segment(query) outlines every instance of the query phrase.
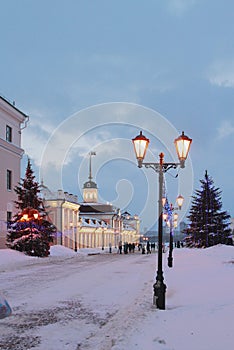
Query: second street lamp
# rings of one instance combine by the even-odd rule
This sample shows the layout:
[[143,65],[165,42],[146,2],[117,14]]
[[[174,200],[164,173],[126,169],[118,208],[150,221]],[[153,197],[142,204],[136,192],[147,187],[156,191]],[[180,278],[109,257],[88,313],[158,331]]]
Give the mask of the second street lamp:
[[170,230],[169,253],[168,260],[168,267],[173,267],[173,258],[172,254],[173,250],[173,230],[175,226],[176,223],[177,225],[178,214],[173,212],[178,209],[181,210],[181,209],[184,199],[182,195],[178,196],[176,200],[178,207],[174,207],[171,203],[169,206],[169,204],[166,197],[163,197],[162,201],[165,212],[163,215],[163,219],[167,222]]
[[162,267],[162,245],[163,223],[163,206],[162,202],[163,186],[163,180],[164,174],[170,169],[175,169],[179,166],[184,169],[185,165],[185,161],[187,157],[190,147],[192,140],[185,135],[184,136],[184,132],[174,141],[176,149],[177,154],[179,159],[179,163],[172,163],[174,162],[166,163],[164,161],[164,154],[162,153],[159,154],[159,163],[149,162],[151,163],[143,163],[149,143],[149,139],[144,136],[141,131],[139,135],[132,139],[136,156],[138,162],[138,166],[140,169],[143,165],[147,168],[150,168],[159,174],[159,189],[158,212],[158,265],[157,272],[156,281],[153,286],[154,294],[153,299],[153,303],[157,308],[161,309],[165,309],[165,298],[166,286],[164,282],[163,272]]

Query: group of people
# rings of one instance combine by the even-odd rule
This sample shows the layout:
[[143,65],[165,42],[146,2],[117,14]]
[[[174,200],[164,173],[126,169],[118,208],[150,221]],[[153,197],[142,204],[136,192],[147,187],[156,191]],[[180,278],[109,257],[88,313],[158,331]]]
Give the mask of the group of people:
[[150,243],[148,240],[146,246],[144,245],[146,244],[141,245],[143,244],[139,243],[138,248],[139,252],[141,249],[142,253],[143,254],[148,253],[146,254],[151,254],[152,251],[155,251],[155,247],[156,247],[155,243]]
[[[148,241],[147,241],[146,245],[141,243],[135,244],[136,243],[131,243],[119,241],[118,248],[118,253],[121,254],[123,253],[121,252],[125,253],[123,254],[134,253],[136,246],[138,247],[138,251],[141,251],[143,255],[144,254],[151,254],[152,251],[155,251],[156,245],[153,241],[152,243]],[[175,247],[178,248],[183,247],[183,242],[178,241],[176,242],[175,243]],[[166,248],[165,244],[162,244],[162,250],[164,254],[166,252]],[[111,254],[111,243],[109,247],[110,252]]]
[[123,244],[121,240],[118,245],[118,253],[121,254],[122,254],[122,251],[125,253],[123,254],[134,253],[136,245],[134,244],[136,243],[132,243],[124,242]]
[[155,243],[150,243],[148,240],[146,246],[139,243],[138,244],[125,242],[120,241],[118,245],[118,253],[121,254],[123,253],[121,252],[125,253],[123,254],[134,253],[136,246],[138,247],[138,251],[142,251],[142,254],[146,254],[144,253],[150,254],[152,250],[155,251]]

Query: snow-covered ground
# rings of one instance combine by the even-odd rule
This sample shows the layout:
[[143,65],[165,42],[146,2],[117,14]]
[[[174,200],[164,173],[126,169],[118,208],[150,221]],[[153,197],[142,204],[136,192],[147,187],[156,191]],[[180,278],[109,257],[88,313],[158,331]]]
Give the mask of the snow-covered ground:
[[51,247],[51,257],[43,259],[28,257],[18,252],[6,249],[0,251],[0,281],[1,291],[7,299],[13,310],[12,316],[0,320],[0,350],[24,350],[28,349],[43,350],[110,350],[149,350],[153,349],[166,350],[232,350],[234,346],[234,329],[233,325],[234,309],[234,247],[220,245],[207,249],[199,250],[182,248],[173,250],[174,268],[167,268],[167,253],[164,254],[164,276],[167,287],[166,300],[166,310],[158,310],[152,304],[152,288],[155,278],[157,254],[143,255],[137,252],[128,255],[103,252],[99,248],[96,252],[101,254],[87,255],[95,251],[84,250],[77,253],[60,246]]

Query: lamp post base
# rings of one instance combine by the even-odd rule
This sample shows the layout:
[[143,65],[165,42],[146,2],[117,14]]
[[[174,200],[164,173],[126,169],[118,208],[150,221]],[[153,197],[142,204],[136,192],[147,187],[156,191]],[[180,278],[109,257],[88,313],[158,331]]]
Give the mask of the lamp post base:
[[168,258],[168,267],[172,268],[173,266],[173,258],[174,257],[170,256]]
[[153,305],[154,305],[159,309],[165,310],[165,300],[166,286],[163,281],[161,281],[157,280],[153,286],[154,292],[153,301]]

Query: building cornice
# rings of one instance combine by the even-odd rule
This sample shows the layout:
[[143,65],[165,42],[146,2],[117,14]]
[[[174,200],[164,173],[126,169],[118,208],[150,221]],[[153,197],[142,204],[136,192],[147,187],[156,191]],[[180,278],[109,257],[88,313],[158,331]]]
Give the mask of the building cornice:
[[44,200],[46,203],[51,205],[51,207],[61,207],[62,204],[63,208],[67,208],[78,211],[80,207],[81,206],[77,203],[70,202],[63,199],[44,199]]
[[0,103],[0,109],[1,109],[6,113],[12,116],[17,119],[20,123],[22,123],[27,119],[30,117],[24,113],[17,108],[12,104],[4,98],[1,95],[0,97],[0,101],[4,102],[2,103]]
[[4,140],[5,139],[0,138],[0,148],[3,148],[4,150],[16,155],[22,157],[24,153],[24,150],[22,148],[18,147],[15,145],[11,143]]

